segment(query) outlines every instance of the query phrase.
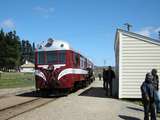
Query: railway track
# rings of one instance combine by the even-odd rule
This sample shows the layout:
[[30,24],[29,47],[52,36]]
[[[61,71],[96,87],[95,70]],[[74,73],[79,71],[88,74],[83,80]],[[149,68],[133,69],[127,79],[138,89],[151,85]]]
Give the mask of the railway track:
[[34,92],[36,90],[34,89],[31,89],[27,90],[23,90],[16,92],[18,91],[14,92],[0,95],[0,99],[1,99],[13,96],[14,95],[18,95],[29,92]]
[[35,109],[45,105],[51,102],[56,100],[58,98],[35,98],[35,99],[22,103],[9,107],[5,108],[0,110],[0,120],[8,120],[22,114],[26,112],[28,112]]

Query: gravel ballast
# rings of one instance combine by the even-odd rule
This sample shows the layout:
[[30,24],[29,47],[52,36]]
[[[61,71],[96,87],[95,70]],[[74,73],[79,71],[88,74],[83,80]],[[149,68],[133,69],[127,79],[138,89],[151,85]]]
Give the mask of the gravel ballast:
[[103,89],[101,88],[102,86],[102,81],[100,81],[96,80],[90,87],[83,89],[80,90],[65,97],[62,97],[53,102],[29,112],[23,114],[14,118],[11,119],[14,120],[133,120],[131,119],[138,120],[142,120],[143,118],[143,107],[133,104],[129,102],[125,102],[121,100],[110,98],[105,97],[105,93]]

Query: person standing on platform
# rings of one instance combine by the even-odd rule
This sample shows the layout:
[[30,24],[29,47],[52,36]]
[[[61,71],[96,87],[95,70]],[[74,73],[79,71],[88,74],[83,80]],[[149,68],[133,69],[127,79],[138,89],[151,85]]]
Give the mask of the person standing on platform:
[[142,84],[141,86],[142,100],[144,108],[144,120],[149,120],[149,111],[151,114],[151,120],[156,120],[155,104],[155,98],[154,100],[155,92],[154,87],[152,83],[152,81],[153,77],[151,73],[147,73],[145,79],[145,80]]
[[151,74],[152,72],[153,80],[152,78],[153,85],[156,91],[160,90],[159,89],[159,78],[157,74],[157,70],[156,69],[152,69]]
[[106,96],[108,96],[108,91],[110,94],[111,97],[112,95],[112,87],[113,79],[115,79],[115,75],[114,71],[113,71],[111,66],[108,66],[108,70],[106,72]]
[[101,80],[101,74],[100,73],[98,74],[99,80]]
[[103,88],[106,89],[106,71],[104,67],[103,70]]
[[156,109],[157,113],[159,111],[159,107],[157,106],[159,106],[159,102],[160,100],[157,98],[159,98],[158,94],[159,86],[159,78],[157,74],[157,69],[152,69],[152,71],[151,72],[153,77],[152,82],[154,87],[155,93],[155,97]]

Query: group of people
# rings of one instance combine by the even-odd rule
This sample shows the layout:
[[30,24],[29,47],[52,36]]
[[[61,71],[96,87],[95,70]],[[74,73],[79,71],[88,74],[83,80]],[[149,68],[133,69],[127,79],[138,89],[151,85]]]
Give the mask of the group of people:
[[[156,112],[158,112],[158,108],[159,110],[160,108],[159,109],[158,107],[159,101],[157,101],[157,98],[160,97],[159,95],[158,97],[159,83],[159,78],[157,74],[157,70],[156,69],[152,69],[152,71],[146,74],[145,80],[144,81],[141,86],[142,98],[142,100],[144,108],[144,120],[149,120],[149,114],[150,112],[151,120],[156,120]],[[108,66],[108,67],[107,71],[104,67],[103,72],[103,88],[104,88],[106,92],[106,96],[112,96],[113,79],[115,79],[115,75],[114,71],[113,71],[111,66]],[[99,80],[101,80],[101,75],[99,75]]]
[[159,78],[157,74],[157,70],[156,69],[152,69],[152,71],[151,72],[146,74],[145,80],[142,84],[141,86],[142,98],[144,109],[144,120],[149,120],[149,112],[151,115],[151,120],[156,120],[156,111],[158,111],[158,104],[155,102],[157,102],[156,97],[158,96],[159,84]]
[[113,85],[112,87],[113,79],[115,79],[115,75],[114,71],[113,71],[111,66],[108,66],[108,67],[107,71],[104,67],[103,72],[103,87],[106,91],[106,96],[110,95],[111,97],[112,95],[112,89]]

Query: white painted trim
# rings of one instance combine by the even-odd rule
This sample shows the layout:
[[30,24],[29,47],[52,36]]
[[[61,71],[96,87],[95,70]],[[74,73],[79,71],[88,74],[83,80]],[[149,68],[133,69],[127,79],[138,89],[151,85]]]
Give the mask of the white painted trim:
[[41,68],[47,69],[48,67],[48,65],[38,65],[38,67],[43,67]]
[[122,35],[123,34],[119,33],[119,95],[118,93],[119,98],[123,97],[121,96],[122,90],[122,83],[121,85],[122,79],[122,41],[123,43],[122,36]]
[[44,81],[47,81],[45,75],[43,74],[44,73],[39,70],[35,70],[35,75],[40,77],[43,78]]
[[63,72],[62,70],[58,76],[58,80],[64,76],[68,74],[88,74],[88,71],[86,70],[81,69],[67,68],[68,69],[64,69]]
[[[56,65],[52,65],[54,66],[54,70],[63,66],[65,66],[65,64],[54,64]],[[38,65],[38,67],[43,67],[41,68],[47,69],[49,65]]]
[[58,68],[65,66],[65,64],[57,64],[55,65],[54,66],[54,70],[56,70]]

